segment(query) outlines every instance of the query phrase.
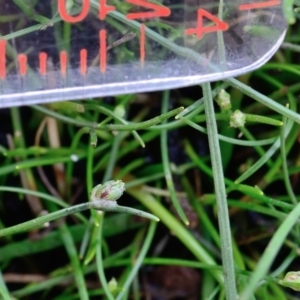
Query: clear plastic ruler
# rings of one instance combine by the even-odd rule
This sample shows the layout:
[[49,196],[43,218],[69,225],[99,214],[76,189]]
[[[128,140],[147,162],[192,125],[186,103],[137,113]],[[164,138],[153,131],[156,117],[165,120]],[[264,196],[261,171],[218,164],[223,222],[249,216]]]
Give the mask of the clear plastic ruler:
[[147,91],[186,86],[236,76],[250,71],[265,63],[274,53],[282,42],[287,26],[282,14],[281,0],[262,1],[250,0],[116,0],[7,0],[1,5],[0,24],[0,107],[5,107],[57,101]]

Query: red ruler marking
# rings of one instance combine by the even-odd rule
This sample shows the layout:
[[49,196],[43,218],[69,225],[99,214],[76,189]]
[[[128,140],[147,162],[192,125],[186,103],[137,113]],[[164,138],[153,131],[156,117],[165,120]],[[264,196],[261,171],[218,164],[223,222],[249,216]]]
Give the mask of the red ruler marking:
[[45,52],[41,52],[39,55],[39,68],[40,74],[44,76],[45,74],[46,76],[47,68],[47,54]]
[[116,7],[114,6],[107,6],[106,4],[106,0],[100,0],[100,7],[99,16],[100,20],[105,20],[107,14],[112,11],[116,10]]
[[140,61],[142,65],[144,64],[146,52],[145,47],[145,26],[143,23],[140,28]]
[[[199,39],[202,38],[203,34],[210,32],[220,31],[224,31],[228,29],[229,27],[227,23],[221,20],[207,11],[203,9],[198,9],[198,13],[197,26],[196,28],[190,28],[185,30],[185,34],[187,35],[192,34],[196,34]],[[216,24],[217,25],[208,26],[204,27],[203,24],[203,19],[204,17]]]
[[5,79],[6,77],[6,40],[0,40],[0,77],[1,79]]
[[64,78],[66,75],[67,67],[68,59],[68,55],[66,51],[61,51],[60,54],[60,64],[61,74]]
[[149,2],[145,0],[126,0],[126,2],[154,10],[149,12],[144,12],[130,13],[126,15],[126,18],[129,19],[153,18],[158,17],[165,17],[170,15],[171,14],[171,10],[167,7],[162,6],[152,3]]
[[276,6],[281,4],[281,1],[279,0],[273,0],[271,1],[261,2],[257,3],[253,3],[243,4],[239,6],[239,10],[247,10],[254,9],[265,8],[273,6]]
[[19,72],[21,76],[25,76],[27,71],[27,55],[23,54],[19,54],[18,57],[19,68]]
[[86,75],[87,67],[87,51],[86,49],[82,49],[80,52],[80,70],[82,75]]
[[70,23],[74,23],[82,21],[88,14],[90,7],[90,0],[83,0],[82,7],[82,11],[76,16],[70,16],[67,10],[66,4],[66,0],[58,0],[58,11],[61,18],[66,22]]
[[106,66],[107,52],[106,47],[107,49],[106,42],[107,34],[106,30],[100,30],[99,34],[100,44],[99,57],[100,55],[100,69],[103,74],[106,70]]

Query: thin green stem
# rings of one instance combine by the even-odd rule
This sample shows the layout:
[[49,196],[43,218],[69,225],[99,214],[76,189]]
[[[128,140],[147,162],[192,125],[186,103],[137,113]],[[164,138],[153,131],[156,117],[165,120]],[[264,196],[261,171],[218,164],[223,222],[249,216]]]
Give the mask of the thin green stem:
[[179,108],[172,110],[154,118],[143,122],[135,123],[130,123],[126,125],[112,124],[108,124],[97,128],[101,130],[118,131],[137,130],[146,129],[164,121],[176,115],[181,112],[184,108],[183,107],[179,107]]
[[[88,109],[96,110],[100,112],[105,114],[111,118],[116,120],[125,125],[128,125],[129,122],[120,117],[112,111],[102,106],[96,105],[85,105],[84,107]],[[140,143],[143,148],[145,147],[145,145],[143,141],[139,135],[136,131],[137,130],[133,130],[132,133],[136,140]],[[98,125],[99,130],[102,126],[109,126],[109,124],[107,125],[105,124],[107,123],[102,122],[102,123]]]
[[237,89],[242,91],[245,95],[247,95],[252,98],[264,105],[277,112],[287,117],[300,124],[300,118],[299,114],[295,112],[290,110],[285,107],[274,101],[270,98],[260,93],[248,86],[237,80],[233,78],[231,78],[224,81],[227,82],[233,87]]
[[[89,243],[90,247],[87,252],[86,256],[84,260],[84,265],[87,265],[94,256],[95,254],[95,247],[97,247],[97,244],[94,245],[95,239],[97,239],[98,235],[100,219],[102,215],[92,211],[89,222],[89,226],[86,227],[84,238],[83,238],[80,250],[80,255],[83,256]],[[94,149],[89,143],[87,151],[86,175],[86,182],[88,198],[92,190],[93,184],[93,175],[94,153]]]
[[216,198],[218,210],[218,215],[221,244],[221,250],[223,267],[226,299],[238,299],[235,278],[234,262],[233,257],[231,234],[229,215],[227,204],[227,198],[226,194],[223,169],[219,143],[218,138],[217,126],[216,122],[212,96],[211,93],[211,85],[208,83],[202,85],[204,98],[205,111],[207,119],[207,128],[213,174]]
[[9,291],[7,287],[3,277],[2,274],[1,269],[0,272],[0,297],[2,294],[3,300],[11,300],[11,298],[9,294]]
[[44,113],[45,114],[65,122],[76,126],[89,127],[95,129],[101,130],[116,131],[124,131],[139,130],[146,129],[159,123],[180,113],[184,108],[182,107],[177,108],[162,115],[146,121],[137,123],[128,123],[127,125],[115,124],[109,124],[101,125],[94,122],[82,121],[77,120],[63,115],[50,110],[44,107],[36,105],[32,105],[33,108]]
[[[262,140],[254,141],[247,141],[239,139],[232,138],[219,134],[218,135],[218,139],[225,142],[232,144],[249,147],[249,146],[252,147],[259,146],[268,145],[272,143],[276,140],[276,137],[271,138]],[[180,119],[190,126],[199,131],[203,133],[207,134],[207,129],[199,125],[194,122],[184,118],[184,117]]]
[[[180,206],[178,198],[177,198],[173,180],[170,167],[169,154],[168,156],[167,134],[167,130],[162,128],[161,133],[161,152],[162,160],[165,176],[166,182],[170,195],[171,200],[176,210],[176,211],[184,223],[188,226],[189,222],[181,206]],[[162,115],[163,113],[164,115],[168,108],[169,100],[169,91],[164,91],[163,95],[162,110]]]
[[74,241],[66,224],[60,224],[59,229],[64,245],[69,257],[73,270],[74,276],[78,291],[80,299],[83,300],[88,300],[89,298],[87,288],[84,277],[81,267],[76,248]]
[[288,194],[291,199],[292,203],[296,205],[298,202],[294,193],[293,190],[290,180],[288,171],[286,155],[287,155],[286,146],[286,136],[285,132],[286,128],[286,123],[287,121],[285,117],[283,119],[283,124],[280,136],[281,142],[280,148],[281,152],[282,165],[283,177],[286,188]]
[[13,1],[23,12],[27,17],[40,23],[46,25],[51,23],[51,20],[43,16],[38,14],[34,9],[34,5],[29,2],[21,0],[13,0]]
[[8,292],[4,287],[4,286],[0,284],[0,294],[3,298],[5,300],[11,300],[11,298]]
[[[238,184],[244,181],[248,178],[264,165],[266,161],[270,159],[280,147],[280,142],[281,144],[280,138],[277,138],[273,145],[266,152],[263,156],[254,163],[251,167],[235,180],[235,183]],[[290,122],[288,122],[286,127],[285,130],[285,135],[287,136],[291,131],[293,123],[291,120]]]
[[260,115],[248,114],[244,114],[246,119],[246,122],[253,122],[267,124],[277,126],[282,126],[282,121],[267,117]]
[[[226,71],[226,53],[225,46],[224,42],[223,31],[217,31],[218,54],[219,62],[220,65],[222,70],[225,71]],[[219,0],[218,14],[218,18],[221,20],[223,20],[223,8],[224,10],[223,0]]]
[[116,298],[116,300],[120,300],[123,299],[124,294],[126,293],[130,285],[136,277],[139,269],[140,268],[149,249],[153,240],[153,239],[157,225],[157,223],[155,222],[151,222],[148,231],[147,235],[144,241],[143,240],[143,245],[137,258],[134,262],[134,265],[122,288],[122,290]]
[[268,245],[260,259],[259,263],[256,265],[255,270],[250,278],[249,283],[247,287],[243,292],[239,300],[246,300],[250,298],[253,294],[259,283],[263,279],[274,260],[285,240],[290,231],[298,220],[300,216],[300,204],[298,204],[282,223],[281,226],[277,229]]
[[[84,264],[86,265],[93,259],[98,247],[100,247],[100,256],[102,260],[102,249],[99,245],[99,240],[103,238],[102,226],[99,226],[99,223],[103,222],[106,214],[102,214],[94,214],[93,217],[94,222],[97,226],[93,226],[91,237],[89,244],[89,248],[85,257]],[[118,150],[123,137],[119,134],[113,139],[112,148],[110,152],[109,158],[103,179],[102,181],[105,182],[112,178],[114,168],[116,163]],[[102,268],[102,270],[98,270],[99,274],[102,274],[100,278],[101,279],[101,283],[105,291],[109,291],[108,283],[104,274],[103,263],[99,264],[99,268]],[[92,169],[89,169],[90,177],[92,177]]]
[[296,52],[300,53],[300,45],[289,43],[285,42],[281,44],[281,48],[284,49],[290,50]]
[[97,210],[115,212],[127,213],[139,216],[148,218],[155,221],[159,221],[159,219],[153,215],[133,208],[116,205],[113,206],[107,205],[107,201],[93,201],[91,202],[83,203],[51,213],[17,225],[6,228],[0,230],[0,237],[11,235],[28,230],[39,227],[46,223],[57,219],[63,217],[92,208]]
[[93,129],[97,129],[98,124],[95,122],[83,121],[79,120],[66,116],[63,115],[47,108],[43,106],[39,105],[32,105],[31,107],[41,112],[58,120],[60,120],[66,123],[77,126],[82,127],[88,127]]
[[86,210],[90,208],[90,203],[88,202],[89,203],[84,203],[54,212],[34,219],[23,223],[6,228],[0,230],[0,237],[11,235],[28,230],[39,227],[48,222],[50,222],[59,218],[63,217],[82,211]]
[[[108,286],[104,271],[103,265],[102,248],[102,238],[100,238],[100,234],[97,242],[96,253],[96,260],[98,275],[103,289],[105,293],[105,296],[110,300],[114,300],[114,298]],[[102,232],[102,231],[104,216],[105,215],[101,214],[99,220],[100,221],[99,226],[99,231]]]

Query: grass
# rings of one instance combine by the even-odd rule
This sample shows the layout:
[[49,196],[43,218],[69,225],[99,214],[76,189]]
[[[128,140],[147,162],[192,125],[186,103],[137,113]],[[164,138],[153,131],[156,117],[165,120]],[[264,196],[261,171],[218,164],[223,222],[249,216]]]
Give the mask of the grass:
[[[144,299],[148,296],[174,299],[298,299],[298,284],[300,212],[299,197],[299,100],[299,39],[296,24],[288,29],[285,42],[270,62],[259,69],[235,79],[231,78],[186,89],[80,100],[25,107],[15,107],[2,111],[0,185],[0,299],[28,299],[33,297],[43,299]],[[124,181],[126,190],[113,211],[101,206],[102,213],[88,209],[96,207],[89,201],[91,192],[96,185],[113,179]],[[292,23],[299,16],[290,12],[291,3],[283,1],[285,17]],[[147,33],[168,49],[175,46],[151,30]],[[128,22],[121,13],[115,11],[109,25],[121,27],[114,21]],[[232,126],[236,111],[246,124]],[[223,88],[227,93],[222,101],[229,101],[225,107],[213,100],[224,97]],[[37,15],[29,11],[26,16],[43,23]],[[70,34],[70,27],[64,27],[65,41]],[[175,47],[175,53],[185,56],[181,47]],[[127,215],[134,210],[138,216]],[[218,36],[218,43],[222,44],[222,36]],[[122,46],[128,56],[131,51]]]

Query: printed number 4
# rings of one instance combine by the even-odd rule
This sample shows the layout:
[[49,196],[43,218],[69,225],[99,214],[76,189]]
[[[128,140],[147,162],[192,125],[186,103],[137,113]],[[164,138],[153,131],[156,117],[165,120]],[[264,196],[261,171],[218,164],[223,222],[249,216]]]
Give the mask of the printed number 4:
[[[229,27],[227,23],[221,20],[207,11],[203,9],[198,9],[198,14],[197,27],[195,28],[190,28],[185,30],[185,34],[187,35],[196,34],[197,38],[201,39],[203,35],[204,34],[209,32],[220,31],[224,31],[228,29]],[[210,26],[203,27],[203,19],[204,17],[211,21],[216,25]]]

